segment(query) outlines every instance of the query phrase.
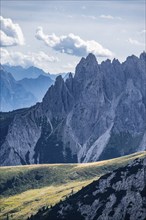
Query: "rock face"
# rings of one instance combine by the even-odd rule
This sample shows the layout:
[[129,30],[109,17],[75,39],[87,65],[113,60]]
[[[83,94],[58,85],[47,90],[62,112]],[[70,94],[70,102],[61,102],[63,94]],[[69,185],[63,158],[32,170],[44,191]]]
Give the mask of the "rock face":
[[0,155],[0,165],[12,165],[21,164],[36,163],[86,162],[107,159],[125,155],[145,149],[146,145],[146,75],[145,71],[146,67],[146,54],[144,51],[139,58],[133,55],[127,58],[125,62],[121,64],[118,60],[114,59],[113,61],[107,60],[99,65],[96,60],[94,54],[89,54],[86,59],[82,58],[76,69],[74,78],[71,73],[65,82],[61,76],[57,76],[55,84],[50,87],[44,97],[42,102],[18,114],[14,111],[10,121],[9,114],[1,115],[1,125],[6,131],[2,137]]
[[95,181],[81,190],[75,194],[71,196],[64,201],[59,203],[52,208],[48,213],[44,215],[40,212],[33,217],[34,220],[40,219],[47,220],[62,220],[60,219],[69,220],[67,219],[74,220],[72,219],[81,220],[129,220],[144,220],[146,216],[146,178],[145,174],[146,162],[146,158],[144,159],[137,159],[132,162],[128,165],[124,167],[119,168],[111,173],[109,173],[101,177],[99,180]]
[[0,111],[10,111],[14,109],[21,108],[25,106],[28,107],[35,104],[36,103],[36,99],[34,95],[26,90],[25,89],[22,85],[15,80],[12,75],[4,70],[2,66],[0,66],[0,88],[1,92],[0,97]]

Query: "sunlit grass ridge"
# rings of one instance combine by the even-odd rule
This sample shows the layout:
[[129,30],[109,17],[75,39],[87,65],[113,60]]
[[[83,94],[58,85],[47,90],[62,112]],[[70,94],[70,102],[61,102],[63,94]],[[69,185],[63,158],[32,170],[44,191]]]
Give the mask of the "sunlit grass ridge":
[[11,167],[0,167],[0,193],[1,191],[0,206],[1,208],[0,219],[3,220],[6,218],[7,214],[9,214],[10,219],[21,220],[26,219],[30,215],[36,213],[39,208],[43,206],[48,206],[53,205],[62,200],[73,191],[74,192],[79,190],[101,176],[108,172],[110,172],[119,167],[125,165],[136,158],[146,157],[146,152],[141,152],[118,158],[97,162],[82,164],[51,164],[19,166]]

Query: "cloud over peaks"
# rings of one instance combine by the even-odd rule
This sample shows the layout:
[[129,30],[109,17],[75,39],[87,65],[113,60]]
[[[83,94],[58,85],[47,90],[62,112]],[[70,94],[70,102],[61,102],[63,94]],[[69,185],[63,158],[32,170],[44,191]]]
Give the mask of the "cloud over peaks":
[[47,67],[48,65],[48,63],[58,62],[60,60],[56,57],[50,56],[47,54],[41,51],[39,51],[36,53],[29,52],[26,54],[20,52],[14,51],[16,52],[10,52],[7,50],[3,48],[1,48],[1,63],[4,64],[8,64],[14,66],[15,66],[19,65],[24,67],[35,66],[41,68]]
[[42,27],[38,27],[36,31],[36,33],[35,37],[39,40],[43,41],[46,45],[61,53],[65,53],[70,55],[81,56],[86,56],[89,54],[87,53],[92,53],[100,57],[110,57],[113,55],[111,51],[105,48],[100,44],[97,42],[93,40],[88,40],[86,41],[82,39],[78,36],[71,33],[67,35],[56,36],[54,33],[49,35],[44,34],[43,29]]
[[13,23],[13,21],[12,20],[8,18],[3,18],[1,15],[0,18],[1,27],[0,34],[0,46],[3,47],[7,47],[17,45],[23,45],[24,43],[24,37],[21,29],[19,25],[20,24]]

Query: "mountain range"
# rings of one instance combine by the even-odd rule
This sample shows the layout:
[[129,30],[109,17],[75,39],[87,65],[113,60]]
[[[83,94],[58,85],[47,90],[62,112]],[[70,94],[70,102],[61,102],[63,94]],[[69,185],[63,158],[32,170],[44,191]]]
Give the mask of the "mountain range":
[[14,111],[10,113],[0,113],[1,126],[3,129],[0,142],[0,165],[13,165],[43,163],[60,163],[89,162],[107,159],[125,155],[145,149],[146,143],[146,92],[145,94],[146,82],[145,66],[146,64],[146,53],[144,52],[138,57],[133,55],[128,57],[125,62],[121,63],[115,59],[113,61],[107,60],[99,64],[93,54],[89,54],[86,58],[82,58],[76,68],[74,78],[71,72],[65,82],[61,76],[56,77],[55,84],[50,86],[41,103],[38,103],[30,108]]
[[[0,75],[1,83],[1,95],[1,111],[5,112],[10,111],[21,108],[29,107],[35,104],[42,101],[42,99],[50,86],[54,83],[57,76],[62,75],[63,79],[65,80],[69,77],[69,73],[52,74],[44,72],[43,70],[36,67],[32,66],[28,68],[24,68],[20,66],[15,66],[1,65]],[[19,95],[15,94],[18,89],[18,85],[19,87]],[[21,100],[17,100],[20,99],[16,96],[21,96]],[[14,98],[9,98],[12,97]]]
[[48,76],[48,74],[41,69],[33,66],[26,68],[21,67],[23,66],[17,66],[3,65],[3,67],[7,73],[8,72],[12,74],[12,75],[15,79],[16,80],[21,80],[25,78],[29,78],[30,79],[39,77],[41,75]]
[[0,111],[11,111],[17,108],[28,107],[35,104],[37,101],[37,100],[33,94],[29,91],[24,88],[21,84],[17,82],[11,74],[11,73],[6,72],[2,66],[0,66],[0,88],[1,92],[0,99]]
[[25,89],[33,94],[37,99],[37,101],[42,101],[42,99],[50,86],[55,82],[49,77],[44,75],[40,75],[36,78],[25,78],[21,80],[18,81],[18,83],[20,83]]
[[33,79],[37,78],[41,75],[46,76],[50,78],[54,81],[55,80],[57,76],[62,75],[63,78],[67,78],[68,73],[60,73],[54,74],[48,73],[41,69],[37,67],[33,66],[27,67],[29,68],[24,68],[21,66],[17,66],[3,65],[3,70],[4,68],[6,72],[10,72],[15,79],[16,80],[18,81],[23,79],[25,78],[29,79]]

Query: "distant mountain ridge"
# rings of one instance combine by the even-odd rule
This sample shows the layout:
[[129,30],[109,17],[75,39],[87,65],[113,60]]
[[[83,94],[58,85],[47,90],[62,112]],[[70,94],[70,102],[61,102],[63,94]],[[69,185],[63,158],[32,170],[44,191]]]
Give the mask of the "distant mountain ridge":
[[27,91],[27,90],[15,80],[11,74],[6,72],[2,66],[0,68],[0,88],[1,92],[0,97],[0,111],[11,111],[18,108],[26,107],[30,107],[30,106],[35,104],[37,100],[36,99],[32,93]]
[[42,99],[50,86],[55,82],[48,76],[42,75],[40,75],[36,78],[25,78],[21,80],[17,81],[28,91],[29,91],[36,97],[37,101],[42,101]]
[[76,68],[74,78],[71,73],[65,82],[60,75],[57,77],[54,85],[51,86],[44,97],[42,103],[39,103],[19,114],[14,112],[11,123],[5,124],[5,120],[9,121],[9,114],[5,115],[1,114],[2,119],[1,123],[8,132],[2,137],[3,141],[1,145],[0,160],[0,165],[9,165],[41,163],[88,162],[102,160],[122,156],[145,149],[146,143],[146,95],[145,91],[146,79],[145,68],[146,70],[146,53],[144,52],[138,57],[133,55],[128,57],[125,62],[121,63],[115,59],[112,62],[108,60],[99,64],[93,54],[89,54],[86,58],[82,58]]
[[[20,66],[15,66],[3,65],[3,70],[5,70],[5,72],[10,73],[17,82],[17,84],[19,84],[23,86],[27,92],[32,93],[32,94],[35,98],[36,101],[31,103],[28,102],[28,105],[25,104],[25,102],[24,100],[24,105],[21,106],[23,107],[28,107],[38,102],[42,101],[42,99],[50,86],[54,83],[57,76],[62,75],[65,81],[68,78],[69,74],[69,73],[52,74],[44,72],[42,69],[33,66],[26,68],[24,68]],[[17,109],[15,108],[8,108],[6,109],[2,108],[4,111]]]
[[35,79],[39,77],[40,75],[43,76],[41,75],[48,77],[52,80],[55,81],[56,77],[60,75],[64,78],[66,79],[68,75],[68,73],[58,73],[54,74],[48,73],[43,70],[39,68],[34,66],[29,66],[31,67],[24,68],[21,66],[12,66],[4,64],[5,65],[2,65],[5,70],[5,71],[10,72],[15,79],[15,80],[19,81],[25,79],[25,78],[30,79]]
[[21,80],[25,78],[36,78],[40,76],[41,75],[48,76],[48,74],[41,69],[33,66],[26,68],[21,67],[23,66],[15,66],[3,65],[4,69],[8,72],[10,72],[15,79],[16,80]]
[[[44,71],[35,67],[31,67],[27,69],[25,69],[19,66],[15,67],[5,66],[6,65],[1,66],[1,111],[11,111],[20,108],[29,107],[41,101],[48,89],[54,82]],[[13,95],[18,88],[19,86],[19,94],[15,95]],[[9,97],[12,97],[10,102],[9,98],[7,100],[6,95],[8,93],[9,93]],[[13,84],[13,87],[8,86],[8,81],[9,81],[9,83]],[[17,95],[18,97],[21,93],[21,100],[18,100]],[[7,87],[7,92],[6,91],[2,85],[3,84],[4,86],[4,83],[6,88]],[[20,80],[16,80],[17,78],[21,78],[24,77],[24,76],[26,77]],[[12,70],[13,74],[10,74]],[[6,71],[7,68],[9,72]],[[7,82],[7,86],[6,85],[6,80]],[[28,96],[28,99],[25,97]],[[21,71],[19,72],[16,71]],[[15,80],[14,77],[16,78]],[[5,83],[4,82],[5,79]]]

